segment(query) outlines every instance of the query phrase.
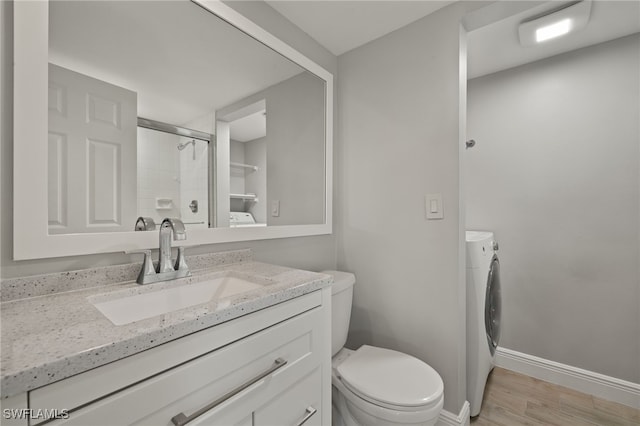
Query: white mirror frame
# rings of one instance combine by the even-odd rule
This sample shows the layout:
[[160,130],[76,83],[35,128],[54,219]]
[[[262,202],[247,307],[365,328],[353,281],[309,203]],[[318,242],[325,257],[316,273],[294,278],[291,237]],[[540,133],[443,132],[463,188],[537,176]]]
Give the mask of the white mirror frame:
[[[48,126],[48,1],[16,1],[14,5],[14,182],[13,201],[14,215],[13,256],[14,260],[34,259],[125,251],[158,247],[158,232],[134,232],[92,233],[49,235],[48,230],[47,142]],[[219,0],[191,0],[325,81],[325,224],[242,228],[216,228],[189,230],[187,241],[177,242],[176,246],[184,246],[328,234],[332,233],[333,80],[333,75],[305,56],[263,29]]]

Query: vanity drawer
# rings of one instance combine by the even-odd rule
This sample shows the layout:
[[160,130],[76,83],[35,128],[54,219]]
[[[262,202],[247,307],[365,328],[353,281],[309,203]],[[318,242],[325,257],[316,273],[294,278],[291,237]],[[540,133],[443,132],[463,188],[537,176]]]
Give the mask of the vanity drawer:
[[254,412],[253,423],[254,426],[274,426],[291,425],[320,426],[323,424],[321,407],[322,397],[322,385],[321,368],[320,366],[299,380],[285,391]]
[[[172,425],[171,418],[182,413],[187,417],[226,395],[232,395],[192,421],[188,424],[251,424],[250,416],[255,409],[292,386],[300,378],[315,370],[319,370],[321,364],[322,324],[322,308],[316,308],[213,352],[181,365],[70,413],[69,419],[56,421],[54,425],[128,425],[133,424]],[[320,381],[314,381],[319,393]],[[248,383],[257,378],[255,382],[243,388]]]

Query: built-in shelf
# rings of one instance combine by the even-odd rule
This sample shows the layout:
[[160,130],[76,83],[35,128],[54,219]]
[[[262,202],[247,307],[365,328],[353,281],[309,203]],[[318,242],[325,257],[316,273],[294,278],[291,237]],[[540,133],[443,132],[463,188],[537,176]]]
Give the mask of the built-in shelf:
[[258,170],[258,166],[247,164],[232,162],[230,162],[230,166],[233,167],[250,169],[254,171],[256,171]]
[[247,201],[258,202],[258,198],[256,194],[236,194],[230,193],[232,194],[229,194],[231,199],[241,199],[245,201]]

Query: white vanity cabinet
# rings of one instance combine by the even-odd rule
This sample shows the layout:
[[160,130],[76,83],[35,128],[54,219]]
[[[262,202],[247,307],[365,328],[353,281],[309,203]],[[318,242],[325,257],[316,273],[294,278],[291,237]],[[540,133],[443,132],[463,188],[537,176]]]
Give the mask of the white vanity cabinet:
[[322,396],[318,384],[321,380],[321,369],[317,368],[299,380],[292,386],[258,409],[254,411],[253,416],[254,426],[282,425],[298,425],[319,426],[323,424],[321,420],[323,419],[320,413],[321,401]]
[[324,289],[290,300],[182,338],[29,392],[29,409],[69,409],[69,418],[55,420],[48,425],[267,425],[313,425],[330,424],[330,290]]

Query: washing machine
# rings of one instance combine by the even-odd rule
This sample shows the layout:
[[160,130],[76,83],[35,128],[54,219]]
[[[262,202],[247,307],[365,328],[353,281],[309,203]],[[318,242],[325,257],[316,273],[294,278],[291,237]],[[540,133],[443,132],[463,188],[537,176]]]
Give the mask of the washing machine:
[[467,299],[467,399],[470,404],[470,411],[472,418],[480,413],[484,390],[488,375],[495,365],[495,355],[500,336],[501,300],[500,275],[500,266],[497,254],[498,244],[495,240],[493,232],[479,231],[466,231],[466,267]]

